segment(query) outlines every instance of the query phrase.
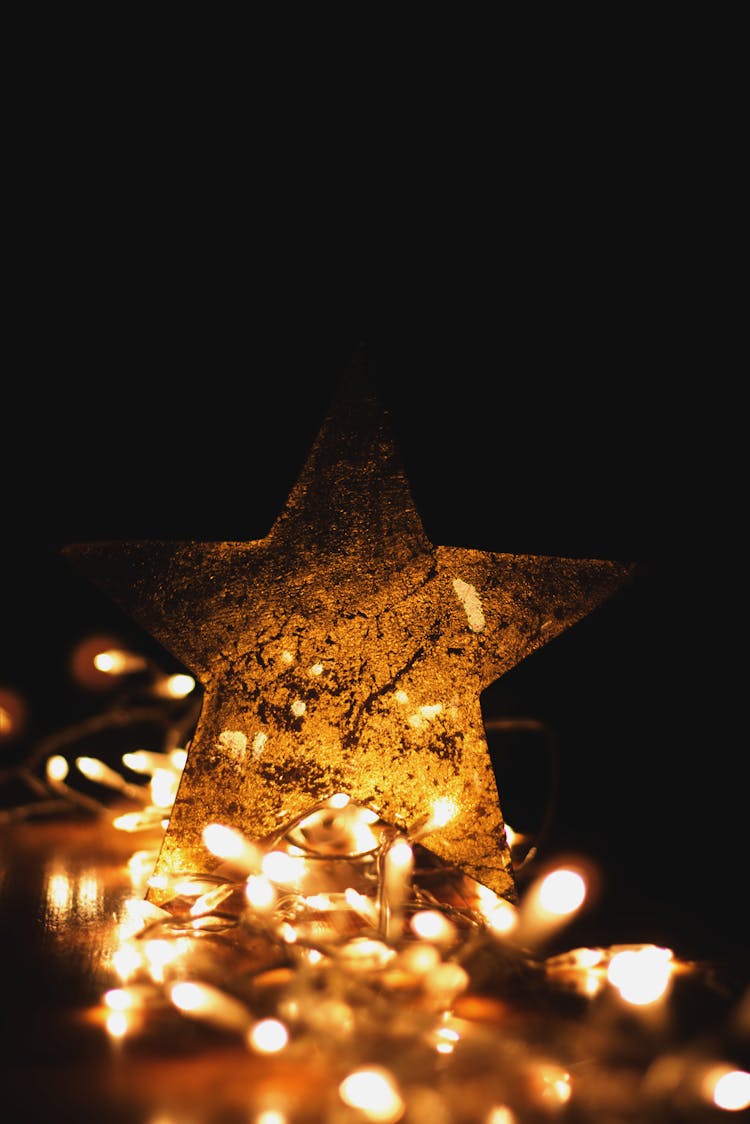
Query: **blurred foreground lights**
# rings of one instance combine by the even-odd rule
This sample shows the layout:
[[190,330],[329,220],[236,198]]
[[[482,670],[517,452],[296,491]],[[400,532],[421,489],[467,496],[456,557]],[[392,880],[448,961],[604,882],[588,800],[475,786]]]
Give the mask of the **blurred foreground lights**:
[[517,1124],[517,1118],[510,1108],[503,1106],[495,1106],[490,1109],[483,1124]]
[[159,686],[159,693],[167,697],[178,699],[186,698],[189,694],[193,692],[196,686],[196,681],[192,676],[185,674],[174,674],[165,678]]
[[117,1039],[122,1038],[127,1034],[130,1028],[131,1019],[127,1011],[121,1010],[111,1010],[106,1017],[106,1029],[110,1037]]
[[719,1065],[712,1068],[705,1076],[702,1083],[702,1093],[706,1100],[717,1108],[727,1111],[741,1111],[750,1107],[750,1073],[740,1070],[733,1069],[725,1065]]
[[339,1095],[345,1104],[360,1111],[364,1120],[378,1124],[394,1124],[403,1114],[405,1105],[388,1070],[377,1067],[355,1070],[342,1081],[339,1087]]
[[132,673],[143,670],[147,665],[145,658],[128,650],[116,648],[111,648],[96,653],[93,657],[93,665],[96,670],[103,673],[115,676]]
[[46,761],[46,772],[48,779],[59,782],[64,780],[68,776],[69,768],[66,758],[60,755],[53,755]]
[[663,996],[669,986],[673,970],[673,953],[671,949],[650,945],[615,952],[611,957],[607,972],[607,978],[627,1003],[636,1006],[645,1006],[655,1002]]
[[518,925],[514,937],[518,942],[532,947],[540,945],[571,920],[587,899],[588,893],[588,881],[581,868],[563,866],[539,876],[526,892],[521,901],[518,911]]
[[247,1033],[247,1043],[254,1052],[261,1054],[268,1055],[277,1053],[284,1049],[290,1039],[286,1026],[280,1020],[268,1018],[255,1023]]
[[586,895],[586,882],[579,872],[563,868],[553,871],[544,878],[539,887],[539,905],[542,910],[554,916],[566,916],[577,911],[584,902]]
[[456,929],[452,922],[437,910],[424,910],[416,913],[411,919],[411,928],[421,939],[441,944],[449,943],[456,936]]
[[0,743],[13,738],[20,734],[25,724],[26,716],[26,706],[21,696],[12,689],[0,686]]

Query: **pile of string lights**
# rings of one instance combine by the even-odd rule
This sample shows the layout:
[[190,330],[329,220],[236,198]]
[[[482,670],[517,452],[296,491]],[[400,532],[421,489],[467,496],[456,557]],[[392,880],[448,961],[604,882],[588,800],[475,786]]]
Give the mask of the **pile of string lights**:
[[[105,1025],[113,1041],[131,1040],[183,1021],[242,1043],[243,1049],[304,1073],[309,1089],[330,1088],[311,1112],[312,1092],[301,1100],[290,1091],[258,1094],[257,1124],[287,1124],[314,1119],[330,1123],[528,1124],[555,1119],[589,1123],[712,1120],[750,1107],[750,1074],[736,1062],[750,1039],[750,994],[731,1011],[720,1035],[675,1036],[674,1009],[680,993],[695,1003],[709,986],[698,964],[680,961],[671,949],[645,944],[544,953],[585,902],[591,869],[586,862],[547,867],[529,878],[515,905],[447,867],[428,851],[429,836],[451,811],[437,800],[411,837],[382,822],[376,813],[338,792],[312,807],[261,845],[224,824],[206,823],[202,839],[219,864],[211,871],[182,871],[169,878],[152,875],[159,849],[136,850],[129,864],[134,886],[142,895],[125,901],[110,967],[120,983],[102,996]],[[135,836],[165,827],[186,755],[179,749],[164,753],[139,750],[123,757],[125,767],[148,778],[145,785],[132,785],[101,760],[79,757],[74,764],[91,781],[139,805],[115,817],[114,826]],[[67,759],[55,755],[46,762],[47,778],[57,786],[66,784]],[[147,900],[150,886],[165,906]]]
[[[7,821],[67,810],[107,820],[135,841],[128,867],[133,896],[123,898],[105,956],[113,985],[101,996],[100,1018],[116,1048],[189,1032],[193,1046],[227,1040],[263,1065],[267,1076],[249,1091],[253,1124],[539,1124],[655,1124],[736,1118],[750,1109],[750,992],[727,1003],[721,1020],[700,1021],[703,1008],[715,1008],[717,998],[710,966],[680,960],[674,950],[650,944],[560,948],[565,929],[582,909],[598,873],[591,862],[541,863],[533,840],[506,830],[519,886],[517,902],[507,901],[443,863],[429,849],[430,835],[452,815],[448,800],[435,800],[410,835],[399,831],[341,791],[312,806],[268,840],[253,840],[223,823],[205,823],[201,835],[215,862],[211,871],[183,870],[169,877],[153,874],[187,754],[178,742],[196,720],[195,704],[165,712],[163,699],[185,698],[196,684],[155,677],[147,698],[46,738],[20,772],[38,801],[7,813]],[[125,752],[118,767],[80,749],[119,724],[136,723],[139,717],[156,717],[163,727],[163,749]]]

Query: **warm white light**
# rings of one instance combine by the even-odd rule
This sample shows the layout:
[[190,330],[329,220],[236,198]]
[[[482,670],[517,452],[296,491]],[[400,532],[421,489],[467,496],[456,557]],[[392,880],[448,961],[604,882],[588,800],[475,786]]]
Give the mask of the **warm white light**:
[[292,702],[290,710],[295,717],[300,717],[306,713],[306,704],[302,699],[297,699]]
[[174,768],[181,772],[185,766],[187,758],[187,750],[180,748],[178,748],[171,751],[169,755],[170,762]]
[[285,884],[294,883],[300,880],[305,872],[305,859],[298,858],[281,851],[272,851],[263,856],[262,863],[262,870],[264,875],[273,882]]
[[124,1011],[132,1008],[135,1004],[135,999],[133,993],[121,988],[115,988],[107,991],[104,996],[104,1001],[107,1007],[114,1011]]
[[103,781],[107,774],[107,766],[102,762],[97,759],[84,756],[76,757],[76,766],[88,779],[96,781]]
[[168,759],[165,755],[145,750],[138,750],[123,754],[122,758],[123,764],[133,771],[142,774],[150,775],[156,768],[164,764]]
[[506,934],[512,931],[518,923],[518,913],[516,907],[509,902],[500,899],[497,904],[488,911],[485,915],[487,926],[494,932],[500,935]]
[[140,954],[133,945],[128,943],[120,946],[113,952],[112,957],[113,967],[122,981],[126,980],[132,976],[142,965],[142,958]]
[[382,941],[365,937],[358,937],[350,940],[340,948],[339,953],[340,961],[355,969],[365,971],[376,970],[385,966],[394,958],[396,954],[394,949]]
[[516,1117],[512,1110],[505,1106],[495,1106],[489,1110],[488,1114],[482,1124],[516,1124]]
[[449,1054],[453,1052],[456,1044],[460,1039],[460,1034],[452,1028],[448,1027],[443,1027],[438,1029],[435,1036],[436,1038],[435,1048],[438,1053],[445,1054]]
[[122,1038],[127,1034],[129,1027],[129,1019],[126,1011],[115,1010],[109,1012],[106,1018],[106,1029],[108,1034],[114,1038]]
[[623,950],[612,956],[608,969],[607,978],[617,989],[624,1000],[632,1005],[644,1006],[654,1002],[663,996],[669,985],[672,972],[672,950],[655,946],[644,946],[640,948]]
[[541,1068],[539,1074],[542,1083],[541,1092],[544,1099],[551,1100],[559,1104],[567,1103],[572,1094],[570,1074],[556,1066],[546,1066]]
[[310,675],[315,676],[320,676],[324,669],[322,664],[318,662],[312,665],[309,670]]
[[582,905],[586,895],[586,884],[581,874],[573,870],[565,869],[558,869],[546,876],[539,887],[539,904],[543,910],[556,916],[563,916],[573,913]]
[[364,1119],[375,1124],[392,1124],[402,1115],[405,1105],[395,1086],[393,1079],[388,1071],[377,1067],[355,1071],[342,1081],[339,1087],[339,1091],[342,1101],[349,1106],[358,1109],[362,1114]]
[[148,964],[149,975],[156,982],[163,982],[164,976],[164,967],[177,958],[181,952],[181,947],[178,942],[161,939],[154,939],[146,942],[143,951]]
[[441,962],[440,952],[432,945],[425,942],[416,944],[406,948],[400,955],[399,961],[405,970],[419,976],[425,975],[436,969]]
[[175,801],[180,778],[170,769],[158,768],[154,773],[150,782],[151,803],[158,808],[171,808]]
[[63,781],[68,774],[69,768],[67,760],[62,755],[54,755],[47,760],[46,767],[46,774],[49,779],[55,781]]
[[712,1069],[703,1081],[703,1090],[706,1098],[718,1108],[727,1111],[742,1111],[750,1106],[750,1073],[745,1071],[732,1069],[727,1066],[717,1066]]
[[387,853],[387,858],[388,864],[400,871],[411,869],[413,862],[413,851],[411,845],[405,840],[397,840],[390,848]]
[[118,662],[117,657],[120,656],[120,652],[111,651],[97,653],[94,657],[92,662],[97,670],[107,673],[114,673]]
[[168,695],[174,698],[184,698],[193,691],[196,685],[196,681],[192,676],[185,674],[173,674],[168,677],[165,683],[165,690]]
[[118,675],[141,670],[147,665],[144,658],[131,652],[120,649],[109,649],[95,654],[93,658],[93,665],[99,671],[107,674]]
[[239,858],[245,851],[245,841],[241,833],[224,825],[213,823],[204,827],[202,834],[204,842],[209,851],[216,856],[223,859]]
[[248,1033],[247,1040],[252,1049],[258,1053],[265,1054],[279,1053],[288,1044],[289,1036],[286,1026],[278,1020],[272,1018],[268,1018],[255,1023]]
[[260,875],[252,875],[246,880],[245,889],[245,895],[249,903],[257,910],[268,910],[274,906],[276,899],[276,890],[267,877]]
[[423,985],[426,991],[442,1004],[448,1005],[453,1002],[456,997],[468,987],[469,979],[467,972],[458,964],[449,962],[440,964],[431,972],[424,977]]
[[347,806],[350,802],[350,797],[344,793],[336,793],[329,798],[328,803],[329,806],[335,809],[341,809]]
[[174,1005],[184,1012],[191,1012],[198,1011],[204,1008],[206,999],[204,988],[200,985],[186,981],[173,984],[169,991],[170,998]]
[[411,926],[415,933],[424,940],[435,941],[441,943],[450,941],[455,936],[455,927],[441,912],[430,910],[425,910],[416,913],[411,920]]
[[457,813],[458,809],[454,800],[448,797],[441,797],[434,800],[432,804],[430,820],[430,826],[436,828],[444,827]]
[[125,813],[115,818],[112,822],[114,827],[118,830],[124,831],[128,833],[133,833],[157,826],[154,821],[153,813],[145,811]]
[[190,909],[190,916],[197,917],[213,912],[228,898],[234,893],[234,886],[230,883],[223,883],[201,895],[195,900]]
[[262,1110],[254,1119],[253,1124],[288,1124],[288,1117],[283,1113],[276,1110]]

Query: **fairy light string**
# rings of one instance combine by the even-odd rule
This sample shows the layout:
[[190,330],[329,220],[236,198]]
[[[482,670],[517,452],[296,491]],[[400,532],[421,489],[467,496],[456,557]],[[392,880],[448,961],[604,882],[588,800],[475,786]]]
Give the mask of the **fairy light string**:
[[[213,871],[177,871],[166,886],[167,909],[134,897],[128,901],[111,961],[113,984],[102,997],[105,1025],[113,1043],[139,1037],[156,1020],[181,1020],[233,1038],[256,1057],[296,1058],[309,1051],[324,1059],[340,1106],[329,1120],[409,1122],[429,1111],[429,1118],[507,1124],[565,1116],[568,1109],[587,1124],[600,1120],[603,1090],[575,1059],[580,1052],[598,1052],[608,1059],[611,1105],[622,1121],[658,1120],[678,1102],[687,1122],[708,1111],[734,1114],[750,1107],[750,1072],[719,1049],[686,1043],[675,1049],[666,1032],[674,987],[698,968],[677,959],[674,950],[646,943],[548,953],[585,904],[591,863],[568,862],[529,873],[524,853],[519,858],[528,880],[516,906],[440,862],[420,843],[451,809],[437,800],[410,837],[380,820],[375,809],[362,807],[341,791],[315,804],[263,842],[213,822],[203,827],[205,847],[218,861]],[[184,762],[184,752],[129,754],[125,766],[148,778],[137,811],[116,815],[115,826],[136,835],[164,825]],[[556,1019],[530,1018],[527,1028],[502,1013],[508,1003],[532,999],[531,1010],[566,994],[584,1006],[567,1036],[555,1035]],[[629,1104],[621,1104],[623,1085],[611,1077],[626,1071],[615,1061],[634,1025],[644,1033],[636,1077],[628,1070]],[[145,893],[159,850],[136,851],[129,866],[135,891]],[[469,1074],[481,1074],[470,1118],[460,1106]],[[119,787],[109,772],[85,763],[101,785]],[[296,1110],[287,1104],[280,1120],[293,1124]],[[60,771],[51,757],[47,772]]]

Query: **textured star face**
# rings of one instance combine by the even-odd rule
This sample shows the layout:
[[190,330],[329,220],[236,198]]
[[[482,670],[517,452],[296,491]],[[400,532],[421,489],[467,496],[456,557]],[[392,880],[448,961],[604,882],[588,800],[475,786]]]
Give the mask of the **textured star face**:
[[342,791],[403,831],[431,817],[441,824],[424,841],[432,852],[506,898],[514,898],[515,890],[496,785],[480,712],[481,689],[611,596],[627,578],[631,568],[611,562],[508,555],[431,545],[427,540],[394,449],[383,408],[355,377],[327,417],[299,480],[266,539],[243,543],[116,542],[70,546],[65,555],[201,679],[204,703],[157,866],[157,873],[212,869],[216,861],[203,846],[202,829],[209,822],[225,822],[255,839],[267,839],[318,800]]

